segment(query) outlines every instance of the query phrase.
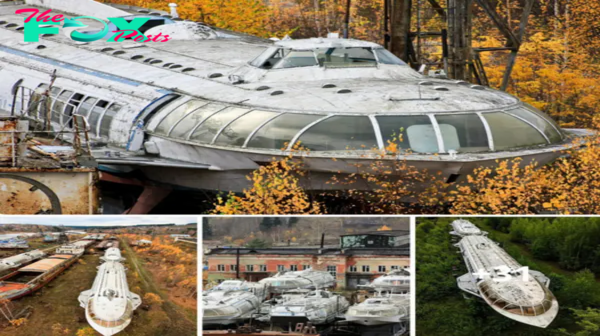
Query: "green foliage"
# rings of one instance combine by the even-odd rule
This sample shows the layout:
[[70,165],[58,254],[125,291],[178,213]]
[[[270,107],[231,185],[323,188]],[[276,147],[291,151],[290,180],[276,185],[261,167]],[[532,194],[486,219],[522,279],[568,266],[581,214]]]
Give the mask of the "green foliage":
[[266,248],[270,247],[270,245],[267,241],[257,238],[255,238],[247,243],[245,247],[252,248]]
[[462,292],[456,284],[456,278],[467,272],[462,257],[454,245],[459,240],[449,235],[450,224],[455,218],[419,218],[416,231],[417,307],[417,329],[420,335],[440,335],[449,336],[458,335],[481,336],[509,335],[532,336],[556,336],[560,335],[583,336],[599,335],[598,309],[600,305],[600,285],[593,272],[583,266],[598,266],[597,254],[598,243],[598,220],[587,218],[530,218],[492,218],[470,219],[474,224],[488,231],[491,239],[498,242],[510,255],[523,265],[542,272],[551,279],[550,288],[559,302],[560,312],[549,328],[541,329],[519,323],[498,314],[480,299]]
[[567,281],[562,289],[558,292],[557,297],[561,298],[561,303],[573,308],[581,309],[594,306],[600,306],[600,285],[596,280],[594,274],[590,271],[586,269],[575,274],[574,278]]
[[600,335],[600,310],[589,308],[585,310],[572,309],[575,316],[578,320],[577,323],[583,330],[576,333],[575,336],[585,336]]

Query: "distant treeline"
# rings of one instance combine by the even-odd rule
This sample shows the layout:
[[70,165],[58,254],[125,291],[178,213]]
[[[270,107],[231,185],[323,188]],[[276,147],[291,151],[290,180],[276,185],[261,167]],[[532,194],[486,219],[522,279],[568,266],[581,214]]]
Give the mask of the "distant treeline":
[[523,218],[485,218],[485,222],[494,229],[509,234],[512,242],[524,244],[537,259],[548,261],[557,262],[562,269],[576,271],[587,268],[600,275],[600,218],[569,217],[539,218],[525,217]]
[[498,242],[508,253],[523,265],[542,272],[551,279],[550,288],[558,300],[560,308],[558,316],[548,328],[542,329],[524,325],[504,317],[494,311],[477,297],[461,292],[455,279],[468,271],[450,233],[452,218],[418,218],[416,246],[417,328],[419,335],[470,336],[518,335],[551,336],[565,335],[584,336],[599,335],[600,322],[600,283],[591,269],[599,267],[600,220],[585,218],[476,218],[468,219],[484,230],[489,230],[491,239]]

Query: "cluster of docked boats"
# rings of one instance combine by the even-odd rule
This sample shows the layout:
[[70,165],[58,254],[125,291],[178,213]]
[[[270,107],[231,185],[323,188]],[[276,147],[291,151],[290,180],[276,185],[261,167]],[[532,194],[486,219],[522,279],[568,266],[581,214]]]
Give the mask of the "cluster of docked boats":
[[344,295],[327,290],[335,286],[336,282],[329,272],[306,269],[307,270],[282,272],[254,283],[241,280],[227,280],[203,293],[203,326],[208,327],[222,326],[240,323],[250,319],[288,328],[295,326],[299,323],[318,325],[324,325],[340,320],[367,326],[399,323],[408,321],[410,300],[409,294],[410,274],[404,270],[391,272],[375,279],[366,287],[377,294],[353,306]]
[[[78,299],[81,307],[85,308],[86,318],[89,324],[97,331],[104,336],[114,335],[125,329],[131,322],[133,312],[141,303],[141,298],[136,294],[130,292],[125,274],[126,270],[122,263],[123,259],[119,249],[115,247],[108,247],[105,252],[104,256],[100,258],[103,262],[98,268],[98,272],[91,289],[81,293]],[[91,245],[95,244],[95,240],[81,240],[58,247],[51,256],[40,250],[36,250],[17,255],[0,260],[0,301],[7,300],[15,300],[39,290],[55,278],[79,259]],[[115,245],[112,241],[110,245]]]

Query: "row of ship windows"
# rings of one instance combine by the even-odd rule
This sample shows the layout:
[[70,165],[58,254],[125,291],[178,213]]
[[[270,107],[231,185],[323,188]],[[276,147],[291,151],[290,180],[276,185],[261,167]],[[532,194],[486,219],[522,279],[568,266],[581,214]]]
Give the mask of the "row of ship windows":
[[92,135],[100,137],[108,137],[111,123],[117,113],[118,113],[122,106],[116,103],[68,90],[53,86],[50,90],[50,98],[49,106],[44,106],[45,102],[42,92],[49,88],[49,84],[41,84],[30,99],[27,112],[28,116],[40,120],[45,120],[49,118],[51,121],[66,127],[72,127],[72,121],[73,115],[80,115],[86,118],[90,126]]
[[364,116],[302,114],[254,110],[197,100],[190,100],[182,103],[179,99],[173,99],[164,108],[170,112],[157,114],[155,118],[161,118],[150,123],[149,131],[155,134],[200,143],[266,149],[291,149],[292,145],[300,141],[302,147],[314,151],[368,150],[374,148],[385,148],[389,142],[397,143],[400,149],[420,153],[445,153],[451,150],[462,152],[482,152],[492,150],[504,150],[557,143],[563,140],[560,130],[546,115],[532,108],[524,106],[505,111],[463,114],[416,115],[386,115]]
[[511,313],[526,316],[535,316],[544,314],[546,311],[550,310],[552,306],[553,294],[544,286],[538,283],[544,291],[544,299],[541,304],[533,305],[521,305],[505,301],[504,296],[498,293],[490,286],[484,282],[480,284],[480,288],[482,295],[488,299],[491,303],[499,308],[507,311]]
[[[306,270],[312,267],[309,265],[289,265],[289,269],[284,265],[277,265],[277,272],[281,272],[289,270],[292,271],[298,271],[300,266],[302,270]],[[267,265],[245,265],[245,272],[267,272]],[[219,264],[217,267],[217,271],[223,272],[227,272],[227,265]],[[378,273],[383,273],[387,272],[387,265],[378,265]],[[353,265],[348,267],[348,272],[354,273],[358,272],[358,266]],[[362,265],[361,269],[363,273],[371,272],[370,265]],[[331,273],[333,272],[337,272],[337,266],[327,266],[327,271]],[[232,264],[228,267],[228,271],[233,272],[237,271],[237,265]],[[392,271],[401,269],[401,266],[394,265],[390,268]],[[403,268],[408,270],[408,266],[404,266]]]

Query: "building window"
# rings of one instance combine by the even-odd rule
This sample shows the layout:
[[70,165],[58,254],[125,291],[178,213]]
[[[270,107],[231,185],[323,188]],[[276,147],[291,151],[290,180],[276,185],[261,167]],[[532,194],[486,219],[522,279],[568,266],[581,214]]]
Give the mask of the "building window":
[[370,272],[370,266],[368,265],[362,265],[362,272],[366,273]]
[[386,272],[386,266],[384,265],[380,265],[378,266],[378,270],[381,274],[382,273]]
[[335,266],[327,266],[327,271],[335,278],[337,278],[337,267]]
[[249,272],[254,272],[254,265],[246,265],[246,271]]
[[397,265],[393,265],[392,267],[391,265],[391,270],[394,271],[395,270],[399,270],[400,267]]
[[406,265],[402,267],[405,269],[408,269],[409,267],[410,266]]
[[351,265],[353,266],[349,266],[348,271],[349,272],[357,272],[357,266],[355,265]]
[[291,265],[290,268],[291,271],[296,271],[298,270],[298,266],[296,265]]
[[285,266],[283,265],[277,265],[277,271],[280,272],[285,271]]
[[310,269],[310,265],[302,265],[302,269],[305,270]]
[[237,271],[237,265],[230,265],[230,271],[234,272],[232,271]]
[[267,265],[259,265],[260,267],[260,271],[263,272],[267,272]]
[[225,270],[225,265],[217,265],[217,271],[224,272]]

